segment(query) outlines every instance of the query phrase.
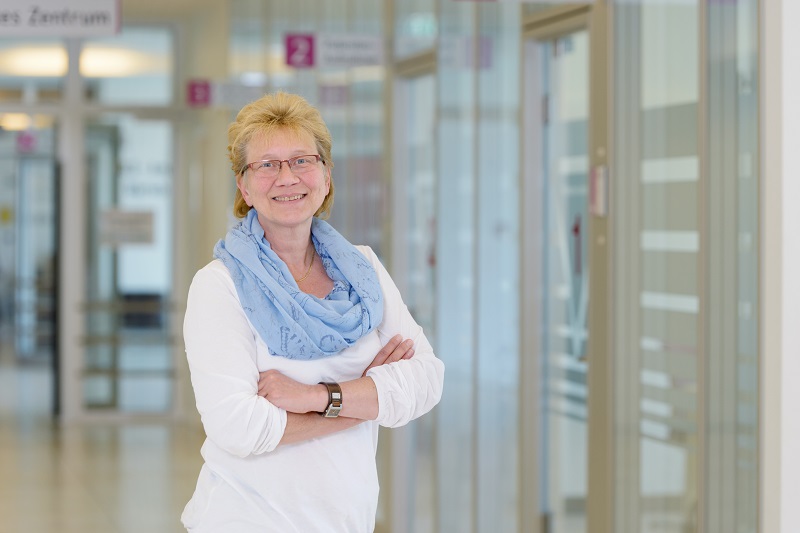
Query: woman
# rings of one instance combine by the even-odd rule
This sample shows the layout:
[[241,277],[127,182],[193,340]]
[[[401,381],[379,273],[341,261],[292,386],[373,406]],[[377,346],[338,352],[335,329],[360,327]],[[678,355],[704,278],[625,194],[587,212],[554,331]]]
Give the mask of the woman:
[[215,259],[195,275],[190,288],[184,326],[185,343],[197,405],[207,437],[201,451],[204,461],[194,495],[181,516],[186,529],[195,532],[368,532],[374,529],[378,487],[375,457],[379,426],[399,427],[431,410],[441,398],[444,370],[423,333],[408,312],[394,283],[370,247],[352,245],[320,218],[328,215],[333,201],[331,137],[318,111],[299,96],[277,92],[246,105],[229,128],[229,156],[238,182],[234,213],[243,218],[214,249]]

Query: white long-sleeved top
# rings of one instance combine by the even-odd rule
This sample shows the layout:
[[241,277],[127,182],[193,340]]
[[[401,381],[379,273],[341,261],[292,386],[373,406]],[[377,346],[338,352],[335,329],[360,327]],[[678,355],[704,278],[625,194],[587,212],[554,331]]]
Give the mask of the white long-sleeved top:
[[[379,426],[399,427],[431,410],[440,400],[443,384],[444,364],[437,359],[421,328],[412,318],[389,274],[369,247],[358,246],[377,272],[384,298],[384,316],[380,326],[337,355],[312,361],[302,361],[271,355],[243,310],[230,274],[221,261],[214,260],[196,274],[190,287],[184,324],[185,344],[197,406],[207,437],[201,451],[204,461],[194,494],[182,514],[182,522],[191,532],[238,533],[373,532],[379,491],[375,458]],[[278,446],[286,426],[287,413],[258,395],[259,372],[274,369],[297,381],[310,384],[326,381],[344,382],[358,378],[389,339],[398,333],[414,341],[415,354],[412,358],[371,368],[367,374],[374,381],[378,397],[378,418],[334,434],[289,445]]]

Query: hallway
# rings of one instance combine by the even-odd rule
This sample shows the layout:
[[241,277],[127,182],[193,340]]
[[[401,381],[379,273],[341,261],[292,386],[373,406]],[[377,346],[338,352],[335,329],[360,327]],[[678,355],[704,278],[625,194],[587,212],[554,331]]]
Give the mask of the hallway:
[[179,519],[183,507],[190,497],[202,462],[198,453],[204,436],[195,428],[155,423],[91,425],[58,429],[48,414],[50,403],[50,373],[47,367],[12,365],[5,356],[0,358],[0,499],[0,533],[121,533],[126,532],[169,533],[183,531]]
[[[328,0],[324,3],[239,0],[96,0],[115,9],[114,23],[77,36],[54,27],[0,38],[0,532],[181,532],[180,515],[197,481],[203,439],[181,335],[189,284],[232,224],[237,174],[226,154],[228,125],[247,101],[276,90],[300,94],[320,109],[334,140],[330,165],[337,198],[329,223],[351,242],[373,247],[446,368],[442,399],[430,417],[382,434],[378,458],[380,488],[377,533],[800,533],[796,480],[800,479],[800,386],[800,238],[800,155],[795,139],[800,138],[800,0]],[[11,0],[0,8],[0,18],[14,6],[43,0]],[[57,397],[61,417],[51,415]],[[58,353],[57,371],[47,364]]]

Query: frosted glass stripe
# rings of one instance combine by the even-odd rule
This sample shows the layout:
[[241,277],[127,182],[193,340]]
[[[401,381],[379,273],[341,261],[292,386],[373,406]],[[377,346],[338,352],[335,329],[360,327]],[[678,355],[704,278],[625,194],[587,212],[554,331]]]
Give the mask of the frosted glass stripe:
[[674,413],[674,406],[666,402],[653,400],[653,399],[643,397],[640,400],[640,412],[647,413],[666,418],[672,417]]
[[649,292],[642,292],[640,296],[640,304],[642,308],[656,310],[680,312],[697,314],[699,309],[699,301],[698,296],[667,293]]
[[562,324],[555,327],[554,330],[558,337],[568,339],[572,339],[573,337],[577,340],[586,340],[588,334],[587,330],[583,327],[577,328],[571,326]]
[[571,292],[572,288],[570,284],[560,284],[555,287],[553,292],[555,299],[562,300],[562,301],[569,300],[571,296]]
[[556,353],[551,353],[552,362],[552,366],[560,369],[586,373],[587,369],[586,363],[576,359],[574,356],[564,353]]
[[584,174],[588,172],[589,166],[588,157],[584,155],[580,156],[562,157],[558,159],[558,171],[560,175],[571,174]]
[[640,340],[640,348],[645,351],[652,351],[659,352],[663,351],[664,346],[662,341],[656,338],[648,337],[642,337]]
[[643,251],[684,252],[697,252],[699,249],[699,234],[695,231],[642,231],[640,235],[640,246]]
[[551,390],[554,392],[570,396],[574,398],[585,399],[588,397],[588,390],[586,385],[574,382],[566,379],[562,379],[554,383],[551,380]]
[[650,420],[644,419],[640,421],[640,430],[643,436],[650,437],[659,440],[667,441],[670,437],[670,428],[665,424],[652,421]]
[[643,160],[641,164],[641,183],[656,183],[693,182],[698,180],[698,158],[694,156],[682,157],[664,158]]
[[647,385],[662,389],[667,389],[671,388],[672,384],[670,375],[664,372],[643,368],[640,374],[640,381],[643,385]]

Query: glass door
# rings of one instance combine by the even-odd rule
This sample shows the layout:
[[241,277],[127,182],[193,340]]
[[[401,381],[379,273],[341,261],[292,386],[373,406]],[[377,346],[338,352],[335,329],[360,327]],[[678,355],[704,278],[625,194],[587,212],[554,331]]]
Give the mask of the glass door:
[[130,115],[106,115],[88,125],[86,132],[89,183],[88,268],[86,303],[86,347],[83,377],[83,405],[89,411],[108,411],[120,413],[168,413],[173,407],[174,368],[170,319],[171,315],[173,246],[172,239],[172,123],[160,120],[140,120]]
[[[45,393],[33,395],[24,394],[25,398],[37,398],[35,408],[38,414],[49,411],[58,412],[56,335],[57,331],[57,265],[58,243],[57,207],[58,185],[57,167],[54,156],[54,136],[51,117],[41,116],[32,117],[20,114],[19,119],[30,126],[20,129],[0,130],[0,354],[12,356],[7,360],[0,356],[0,362],[26,366],[37,381],[36,387],[45,386]],[[6,124],[11,124],[6,114]]]
[[[398,106],[396,117],[403,117],[402,124],[397,124],[396,139],[401,140],[394,153],[394,199],[393,274],[411,314],[424,331],[432,346],[436,349],[435,299],[436,289],[436,190],[435,109],[436,89],[434,73],[398,80],[394,105]],[[436,512],[435,489],[435,457],[434,452],[435,416],[424,416],[401,429],[392,431],[392,441],[404,443],[394,448],[392,480],[395,491],[392,506],[392,531],[414,533],[434,533]]]
[[[172,171],[175,148],[173,129],[178,117],[170,105],[174,96],[172,31],[167,27],[123,28],[117,35],[99,39],[68,39],[64,40],[65,73],[58,105],[58,130],[53,143],[59,154],[58,228],[62,239],[57,270],[59,321],[58,335],[59,399],[61,421],[66,423],[127,418],[134,414],[171,415],[179,413],[175,398],[175,326],[172,293],[176,249],[173,237],[173,186],[180,174]],[[139,57],[133,64],[120,58]],[[97,61],[101,55],[110,61]]]
[[587,145],[589,92],[588,87],[588,34],[585,30],[559,37],[541,45],[545,114],[543,128],[543,194],[546,199],[542,213],[543,247],[541,284],[543,312],[541,319],[540,360],[543,385],[541,392],[541,407],[542,508],[548,533],[586,532],[585,512],[587,491],[587,364],[586,359],[589,263],[587,251],[588,221],[588,168]]
[[586,29],[577,29],[526,41],[526,146],[524,203],[527,207],[524,238],[526,250],[522,265],[529,278],[524,284],[527,300],[534,303],[523,311],[525,321],[534,324],[524,335],[523,343],[530,346],[523,369],[529,379],[535,376],[533,392],[524,393],[536,411],[529,415],[536,421],[528,431],[527,449],[535,458],[536,479],[526,482],[537,486],[523,491],[525,497],[538,499],[538,517],[531,511],[522,511],[526,521],[536,521],[539,532],[548,533],[580,533],[588,531],[586,517],[588,476],[587,387],[588,366],[589,258],[589,165],[588,148],[589,126],[589,35]]

